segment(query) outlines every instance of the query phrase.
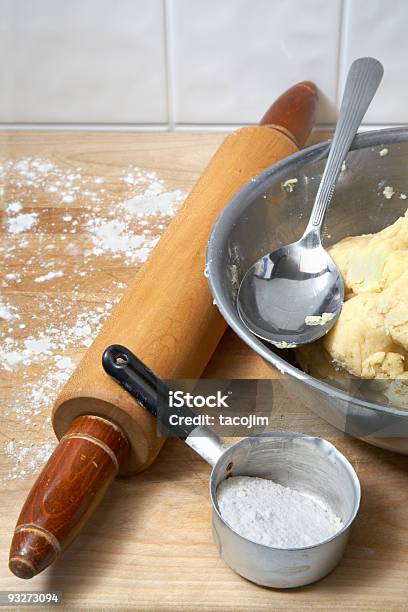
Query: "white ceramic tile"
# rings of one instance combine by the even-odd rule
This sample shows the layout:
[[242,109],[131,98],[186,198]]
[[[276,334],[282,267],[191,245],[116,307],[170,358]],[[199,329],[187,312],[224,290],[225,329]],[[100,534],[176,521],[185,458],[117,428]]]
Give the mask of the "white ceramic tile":
[[151,123],[167,121],[163,11],[162,0],[0,0],[0,121],[35,122],[88,122]]
[[226,123],[257,122],[273,100],[289,86],[301,80],[313,80],[321,90],[321,102],[318,115],[319,122],[331,122],[335,113],[340,11],[340,0],[169,0],[169,14],[174,51],[173,56],[175,121],[183,123]]
[[344,13],[344,36],[341,63],[342,68],[340,81],[342,90],[348,68],[352,61],[358,57],[370,55],[375,57],[383,63],[385,71],[382,83],[365,118],[365,123],[408,123],[408,83],[407,74],[408,48],[408,0],[372,0],[368,1],[356,0],[345,0]]

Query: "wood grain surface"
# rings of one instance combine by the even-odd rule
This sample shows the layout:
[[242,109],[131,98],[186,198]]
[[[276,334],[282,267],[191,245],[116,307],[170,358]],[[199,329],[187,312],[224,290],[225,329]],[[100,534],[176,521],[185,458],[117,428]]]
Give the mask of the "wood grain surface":
[[[92,520],[64,556],[48,571],[28,583],[13,577],[7,567],[10,540],[19,511],[34,480],[33,476],[9,479],[10,459],[2,450],[0,458],[0,475],[2,486],[0,513],[0,590],[62,590],[67,610],[108,610],[123,609],[146,610],[256,610],[267,609],[408,610],[408,588],[407,573],[408,515],[407,458],[365,444],[343,436],[295,401],[281,410],[279,404],[274,411],[271,428],[291,429],[328,437],[351,460],[361,480],[363,496],[361,510],[343,561],[333,573],[318,583],[288,592],[257,587],[238,576],[223,563],[212,541],[208,479],[210,468],[184,444],[176,440],[168,440],[155,463],[147,471],[132,478],[116,480]],[[73,133],[8,132],[0,135],[0,157],[17,158],[32,156],[49,159],[66,168],[81,166],[84,174],[106,178],[108,194],[120,191],[119,173],[130,164],[156,172],[173,189],[189,190],[223,138],[223,134],[157,133]],[[99,269],[86,277],[73,296],[68,277],[57,279],[47,287],[31,280],[44,269],[35,270],[16,287],[3,290],[21,308],[23,333],[34,330],[37,324],[33,314],[36,299],[49,300],[62,295],[80,305],[105,303],[107,295],[116,296],[120,291],[111,282],[112,276],[124,283],[135,270],[128,266],[121,267],[101,258]],[[271,378],[271,370],[228,329],[205,372],[205,377]],[[1,372],[1,447],[15,436],[21,424],[6,414],[6,407],[13,404],[17,387],[36,379],[45,363],[28,366],[23,377],[20,368],[12,372]],[[41,444],[46,436],[50,437],[50,423],[40,428],[27,428],[33,444]],[[62,234],[64,226],[59,208],[48,204],[54,224],[52,232]],[[85,349],[69,352],[77,363]],[[72,213],[80,220],[82,210],[73,204]],[[25,257],[30,257],[30,244],[25,250]],[[50,326],[56,313],[49,312]],[[323,139],[325,135],[317,134],[313,140]],[[39,201],[34,205],[39,208],[46,203]],[[8,235],[2,234],[3,245]],[[8,269],[2,263],[2,273]]]

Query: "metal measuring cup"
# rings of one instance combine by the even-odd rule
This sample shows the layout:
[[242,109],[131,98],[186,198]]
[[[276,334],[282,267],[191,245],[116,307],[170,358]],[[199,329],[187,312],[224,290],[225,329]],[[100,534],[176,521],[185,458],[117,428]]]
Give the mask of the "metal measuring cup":
[[[190,425],[171,425],[170,416],[176,413],[182,417],[196,416],[187,408],[183,407],[160,415],[164,426],[181,438],[213,467],[210,479],[210,493],[212,504],[212,520],[214,540],[223,559],[233,570],[248,580],[263,586],[279,588],[289,588],[302,586],[320,579],[333,570],[341,559],[348,539],[350,528],[358,512],[361,494],[359,480],[351,464],[332,444],[323,439],[292,432],[272,432],[259,434],[245,438],[230,446],[207,427]],[[231,476],[252,476],[270,479],[280,484],[311,495],[325,503],[342,519],[343,527],[331,538],[311,546],[299,548],[277,548],[257,543],[242,536],[227,524],[221,516],[217,499],[217,488],[220,482]],[[102,361],[104,369],[142,405],[157,418],[160,394],[164,398],[167,389],[164,383],[129,350],[121,345],[112,345],[105,350]]]

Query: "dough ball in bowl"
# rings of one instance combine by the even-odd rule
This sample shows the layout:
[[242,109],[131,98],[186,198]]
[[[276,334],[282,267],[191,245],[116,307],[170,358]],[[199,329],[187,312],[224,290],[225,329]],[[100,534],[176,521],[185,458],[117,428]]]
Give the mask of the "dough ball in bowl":
[[379,233],[346,238],[332,247],[329,252],[340,269],[345,285],[345,302],[339,319],[330,332],[317,343],[297,349],[297,357],[302,367],[309,373],[319,378],[339,379],[349,376],[369,380],[383,381],[381,390],[388,399],[399,406],[408,406],[408,219],[407,214]]

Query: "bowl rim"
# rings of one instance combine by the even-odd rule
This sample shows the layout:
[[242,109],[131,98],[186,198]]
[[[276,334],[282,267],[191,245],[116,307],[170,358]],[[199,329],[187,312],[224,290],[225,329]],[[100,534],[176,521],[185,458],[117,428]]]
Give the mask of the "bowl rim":
[[[344,402],[357,404],[363,407],[374,411],[408,419],[408,410],[357,397],[330,384],[314,377],[294,366],[268,348],[243,325],[236,310],[225,305],[223,298],[223,284],[221,278],[217,276],[216,269],[223,247],[226,227],[230,228],[247,207],[268,188],[270,183],[278,181],[282,177],[287,175],[300,161],[304,164],[325,159],[327,155],[332,140],[328,140],[305,148],[279,161],[252,178],[234,195],[221,212],[212,229],[208,244],[206,255],[206,274],[208,283],[216,305],[227,323],[242,340],[259,355],[284,375],[288,375],[308,385],[319,392]],[[368,131],[357,134],[349,150],[353,150],[408,142],[408,127],[402,126]]]

